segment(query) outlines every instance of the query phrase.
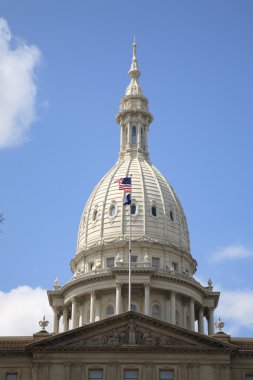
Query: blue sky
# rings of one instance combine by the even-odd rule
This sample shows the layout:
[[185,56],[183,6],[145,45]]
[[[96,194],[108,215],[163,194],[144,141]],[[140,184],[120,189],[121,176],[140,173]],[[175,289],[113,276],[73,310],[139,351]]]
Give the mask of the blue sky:
[[[16,295],[25,293],[28,300],[39,299],[40,289],[50,289],[56,276],[64,283],[71,278],[69,263],[75,252],[78,226],[83,208],[93,187],[117,159],[119,148],[119,128],[114,119],[129,79],[127,75],[131,60],[133,35],[136,35],[138,60],[142,74],[140,80],[144,93],[149,99],[154,121],[151,126],[149,139],[151,159],[170,182],[180,198],[186,213],[190,231],[192,255],[198,262],[197,278],[206,283],[209,277],[213,280],[214,286],[222,291],[219,311],[226,324],[224,330],[240,336],[253,336],[253,294],[252,271],[253,261],[252,206],[253,180],[252,176],[253,68],[253,4],[252,0],[132,1],[57,1],[0,0],[0,142],[0,171],[1,175],[0,208],[6,218],[0,236],[1,271],[0,284],[0,306],[7,314]],[[7,324],[4,333],[12,328]],[[34,319],[41,317],[31,313]],[[45,310],[38,307],[40,314]]]

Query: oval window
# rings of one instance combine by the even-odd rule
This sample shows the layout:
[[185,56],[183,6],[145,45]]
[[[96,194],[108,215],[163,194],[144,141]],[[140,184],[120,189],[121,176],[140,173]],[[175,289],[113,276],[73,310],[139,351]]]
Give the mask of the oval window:
[[110,207],[109,211],[109,215],[112,217],[114,217],[116,214],[116,207],[113,203]]
[[152,212],[152,216],[156,217],[157,215],[157,210],[155,206],[152,206],[151,210]]
[[93,213],[92,220],[95,222],[96,221],[98,216],[98,212],[96,208]]
[[131,214],[134,215],[136,214],[136,204],[132,203],[131,204]]

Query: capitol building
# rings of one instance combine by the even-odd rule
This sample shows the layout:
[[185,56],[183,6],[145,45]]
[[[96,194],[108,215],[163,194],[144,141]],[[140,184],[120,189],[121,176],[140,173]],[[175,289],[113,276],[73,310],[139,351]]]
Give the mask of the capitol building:
[[[76,252],[71,261],[72,278],[68,283],[62,284],[56,279],[52,290],[48,290],[48,299],[54,315],[52,333],[47,332],[47,323],[45,319],[40,322],[41,330],[30,337],[0,337],[0,380],[253,380],[253,338],[234,338],[222,331],[224,325],[220,319],[215,324],[214,311],[218,304],[220,293],[214,290],[210,279],[205,287],[194,278],[198,262],[192,256],[187,222],[182,205],[170,183],[153,164],[149,152],[149,130],[152,126],[153,116],[149,109],[148,99],[144,95],[139,82],[140,72],[137,61],[135,41],[133,47],[133,56],[129,72],[130,82],[121,101],[116,119],[120,130],[120,147],[118,160],[94,188],[83,210],[79,226]],[[124,206],[127,190],[121,190],[119,184],[125,178],[131,178],[131,202]]]

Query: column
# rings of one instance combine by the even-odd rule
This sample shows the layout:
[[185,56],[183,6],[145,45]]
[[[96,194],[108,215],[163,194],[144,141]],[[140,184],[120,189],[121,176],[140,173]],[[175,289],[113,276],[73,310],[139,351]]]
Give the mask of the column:
[[173,290],[171,293],[171,323],[174,324],[176,323],[176,294]]
[[214,333],[214,308],[209,308],[209,312],[208,325],[208,335],[213,335]]
[[198,320],[198,332],[204,334],[204,319],[203,321],[204,314],[203,307],[200,307],[199,311]]
[[68,308],[69,307],[65,306],[63,308],[63,330],[64,332],[68,331]]
[[183,306],[183,326],[184,328],[188,328],[187,323],[187,314],[188,308],[186,303],[184,303]]
[[79,310],[79,327],[82,326],[84,321],[83,320],[83,305],[84,301],[82,300],[80,301]]
[[116,314],[117,315],[121,313],[121,285],[120,283],[116,283],[116,312],[115,310]]
[[76,298],[73,298],[72,301],[72,312],[71,316],[72,320],[72,327],[73,329],[77,327],[77,302]]
[[94,290],[93,289],[90,293],[90,321],[91,323],[95,321],[95,307],[96,295]]
[[120,151],[124,150],[123,149],[124,143],[124,129],[122,124],[120,124]]
[[141,147],[141,126],[140,122],[138,122],[137,127],[137,149],[140,149]]
[[166,294],[166,299],[165,303],[166,311],[166,322],[169,322],[170,324],[171,320],[171,302],[169,297],[168,299],[169,295]]
[[126,127],[127,129],[127,148],[130,149],[131,145],[131,136],[132,138],[131,134],[132,135],[130,126],[130,122],[129,121]]
[[149,283],[145,283],[144,285],[145,293],[145,301],[144,299],[145,304],[144,313],[149,316],[150,314],[150,285]]
[[59,322],[58,311],[58,307],[54,306],[53,305],[54,317],[54,330],[53,330],[55,334],[58,334],[59,332]]
[[190,329],[193,331],[195,331],[195,314],[194,299],[190,299]]

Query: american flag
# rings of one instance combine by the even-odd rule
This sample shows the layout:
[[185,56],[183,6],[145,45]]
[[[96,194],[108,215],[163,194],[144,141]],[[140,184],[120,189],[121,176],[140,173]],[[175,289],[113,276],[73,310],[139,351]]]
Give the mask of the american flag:
[[123,178],[123,177],[118,179],[114,182],[119,184],[119,190],[124,190],[128,192],[131,192],[132,190],[131,177],[127,177]]

